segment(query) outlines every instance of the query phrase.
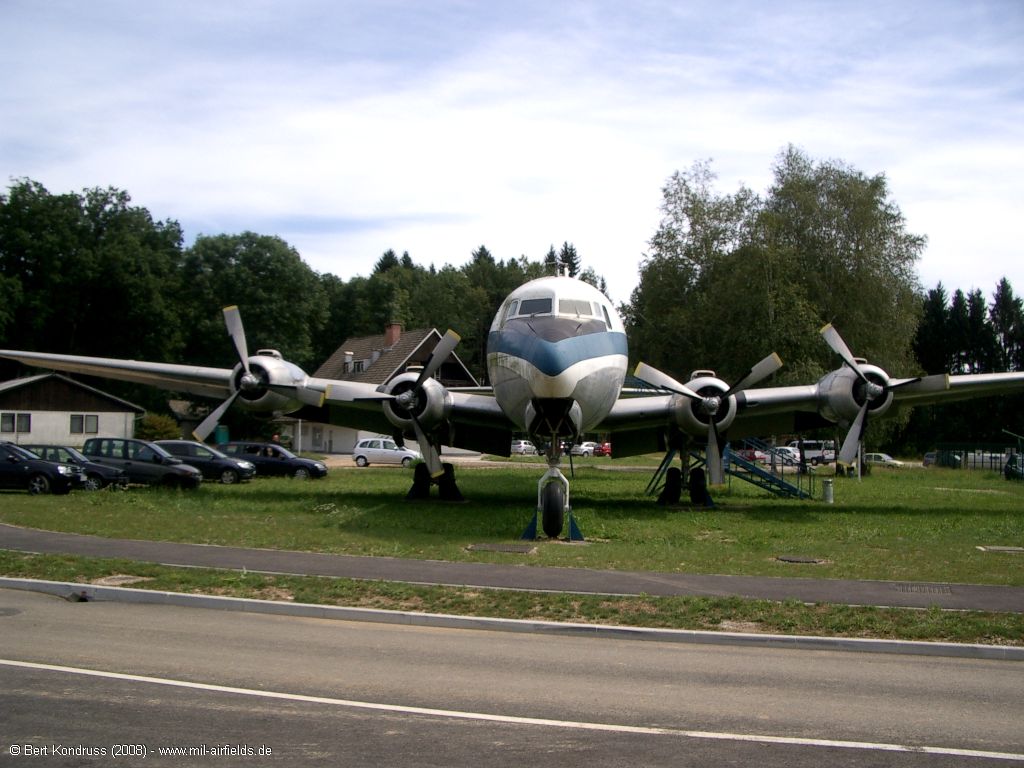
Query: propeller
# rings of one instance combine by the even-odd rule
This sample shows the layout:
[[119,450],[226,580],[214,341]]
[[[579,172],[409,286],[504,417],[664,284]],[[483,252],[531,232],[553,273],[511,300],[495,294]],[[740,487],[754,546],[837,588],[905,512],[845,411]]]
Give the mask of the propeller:
[[261,382],[251,371],[249,365],[247,344],[239,310],[236,304],[223,308],[223,314],[228,334],[233,343],[244,371],[238,382],[238,389],[207,416],[193,432],[194,438],[200,442],[204,442],[217,425],[223,415],[243,391],[253,391],[259,389]]
[[702,395],[668,375],[644,363],[639,363],[634,373],[638,379],[658,388],[684,396],[699,404],[699,408],[708,421],[706,459],[712,484],[720,484],[724,482],[724,472],[720,446],[721,442],[715,417],[726,400],[733,395],[755,384],[778,370],[782,365],[781,358],[773,352],[755,365],[737,382],[728,388],[725,393],[712,395]]
[[434,375],[460,342],[462,338],[450,328],[435,347],[413,386],[393,396],[393,405],[407,412],[412,422],[413,428],[420,451],[432,478],[440,477],[444,472],[439,452],[430,439],[416,415],[418,400],[424,392],[424,383]]
[[889,391],[921,381],[920,377],[891,381],[886,384],[881,384],[871,381],[836,329],[829,322],[819,331],[827,344],[855,373],[863,385],[863,394],[864,400],[844,440],[837,458],[838,462],[848,465],[854,463],[868,420],[868,415],[872,403],[886,395]]

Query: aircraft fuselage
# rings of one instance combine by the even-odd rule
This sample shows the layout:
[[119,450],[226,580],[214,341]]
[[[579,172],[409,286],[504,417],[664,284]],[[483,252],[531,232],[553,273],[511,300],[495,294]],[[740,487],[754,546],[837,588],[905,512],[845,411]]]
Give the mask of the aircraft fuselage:
[[575,438],[592,429],[606,417],[619,397],[628,365],[628,349],[623,325],[608,298],[593,286],[569,277],[545,277],[524,284],[506,298],[493,321],[488,338],[487,368],[496,399],[503,412],[518,429],[545,439],[556,436]]

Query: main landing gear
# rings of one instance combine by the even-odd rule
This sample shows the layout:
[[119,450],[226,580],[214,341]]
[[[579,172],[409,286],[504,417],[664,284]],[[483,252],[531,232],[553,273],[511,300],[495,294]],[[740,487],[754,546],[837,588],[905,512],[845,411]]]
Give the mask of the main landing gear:
[[550,538],[556,538],[561,534],[567,514],[569,521],[569,541],[584,541],[583,536],[575,521],[569,501],[569,483],[560,470],[561,455],[548,455],[548,469],[538,482],[537,508],[530,524],[521,536],[522,539],[530,540],[537,539],[538,517],[544,534]]
[[429,469],[426,464],[421,462],[414,467],[414,482],[406,497],[408,501],[425,500],[430,498],[431,485],[437,485],[439,489],[439,497],[441,501],[456,502],[462,502],[464,499],[455,481],[454,466],[450,463],[442,464],[443,474],[436,478],[431,477]]

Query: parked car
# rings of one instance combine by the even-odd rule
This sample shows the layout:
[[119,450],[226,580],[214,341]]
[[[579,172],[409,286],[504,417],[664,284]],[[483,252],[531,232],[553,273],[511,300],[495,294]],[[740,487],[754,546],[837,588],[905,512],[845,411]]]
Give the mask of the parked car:
[[611,442],[604,442],[602,443],[598,443],[594,449],[593,454],[595,456],[611,456]]
[[92,461],[76,448],[68,446],[46,445],[25,445],[24,447],[47,461],[71,464],[79,466],[83,474],[82,488],[86,490],[97,490],[110,486],[117,488],[123,488],[127,486],[129,481],[127,473],[122,469],[105,465]]
[[930,451],[924,454],[923,461],[923,466],[927,467],[932,466],[936,466],[954,468],[961,468],[963,465],[963,458],[961,454],[952,451],[948,450]]
[[168,452],[200,470],[204,478],[217,481],[223,484],[232,484],[253,479],[256,473],[256,465],[245,459],[229,456],[217,449],[199,442],[184,440],[159,440],[155,442]]
[[1004,466],[1003,471],[1004,477],[1008,480],[1017,480],[1024,479],[1024,470],[1017,454],[1011,454]]
[[219,450],[231,457],[245,460],[255,464],[257,476],[285,476],[300,479],[320,479],[328,473],[327,467],[323,462],[298,456],[279,444],[273,443],[242,441],[235,441],[218,446]]
[[800,460],[800,455],[798,450],[789,446],[779,446],[772,449],[772,453],[784,464],[789,465],[799,464]]
[[46,493],[67,494],[72,488],[83,484],[82,471],[75,465],[48,461],[14,443],[3,441],[0,445],[0,488],[9,489],[23,489],[34,495]]
[[595,451],[598,447],[598,443],[590,441],[585,441],[573,446],[571,449],[571,454],[577,456],[591,456],[595,455]]
[[198,488],[202,480],[201,472],[193,466],[186,464],[155,443],[136,439],[110,438],[88,438],[81,452],[92,461],[126,471],[130,483],[168,486],[189,489]]
[[510,452],[513,455],[532,455],[538,453],[536,446],[529,440],[512,440]]
[[864,462],[869,465],[877,466],[900,467],[904,467],[904,462],[897,460],[885,453],[872,452],[874,453],[864,453]]
[[765,462],[767,459],[767,455],[761,450],[744,448],[734,451],[734,454],[748,462]]
[[[828,464],[836,460],[836,449],[834,440],[803,440],[802,445],[804,460],[815,466],[820,463]],[[801,449],[801,442],[798,440],[793,440],[787,446],[795,449],[799,452]]]
[[353,450],[353,459],[358,466],[364,467],[372,463],[397,464],[408,467],[422,458],[419,452],[403,447],[399,447],[394,440],[386,438],[371,438],[360,440]]

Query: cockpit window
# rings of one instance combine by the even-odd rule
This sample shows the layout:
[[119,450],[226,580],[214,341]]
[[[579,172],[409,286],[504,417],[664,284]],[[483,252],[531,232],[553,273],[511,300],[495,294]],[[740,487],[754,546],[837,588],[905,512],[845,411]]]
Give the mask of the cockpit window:
[[608,311],[607,307],[603,305],[600,305],[604,315],[606,324],[609,329],[611,329],[612,325]]
[[591,316],[592,312],[592,308],[589,301],[573,299],[559,299],[559,314],[570,314],[580,316]]
[[512,300],[507,306],[504,315],[502,319],[502,323],[506,322],[509,318],[515,316],[518,305],[518,300]]
[[518,314],[523,315],[548,314],[552,313],[552,298],[547,298],[525,299],[521,301]]

